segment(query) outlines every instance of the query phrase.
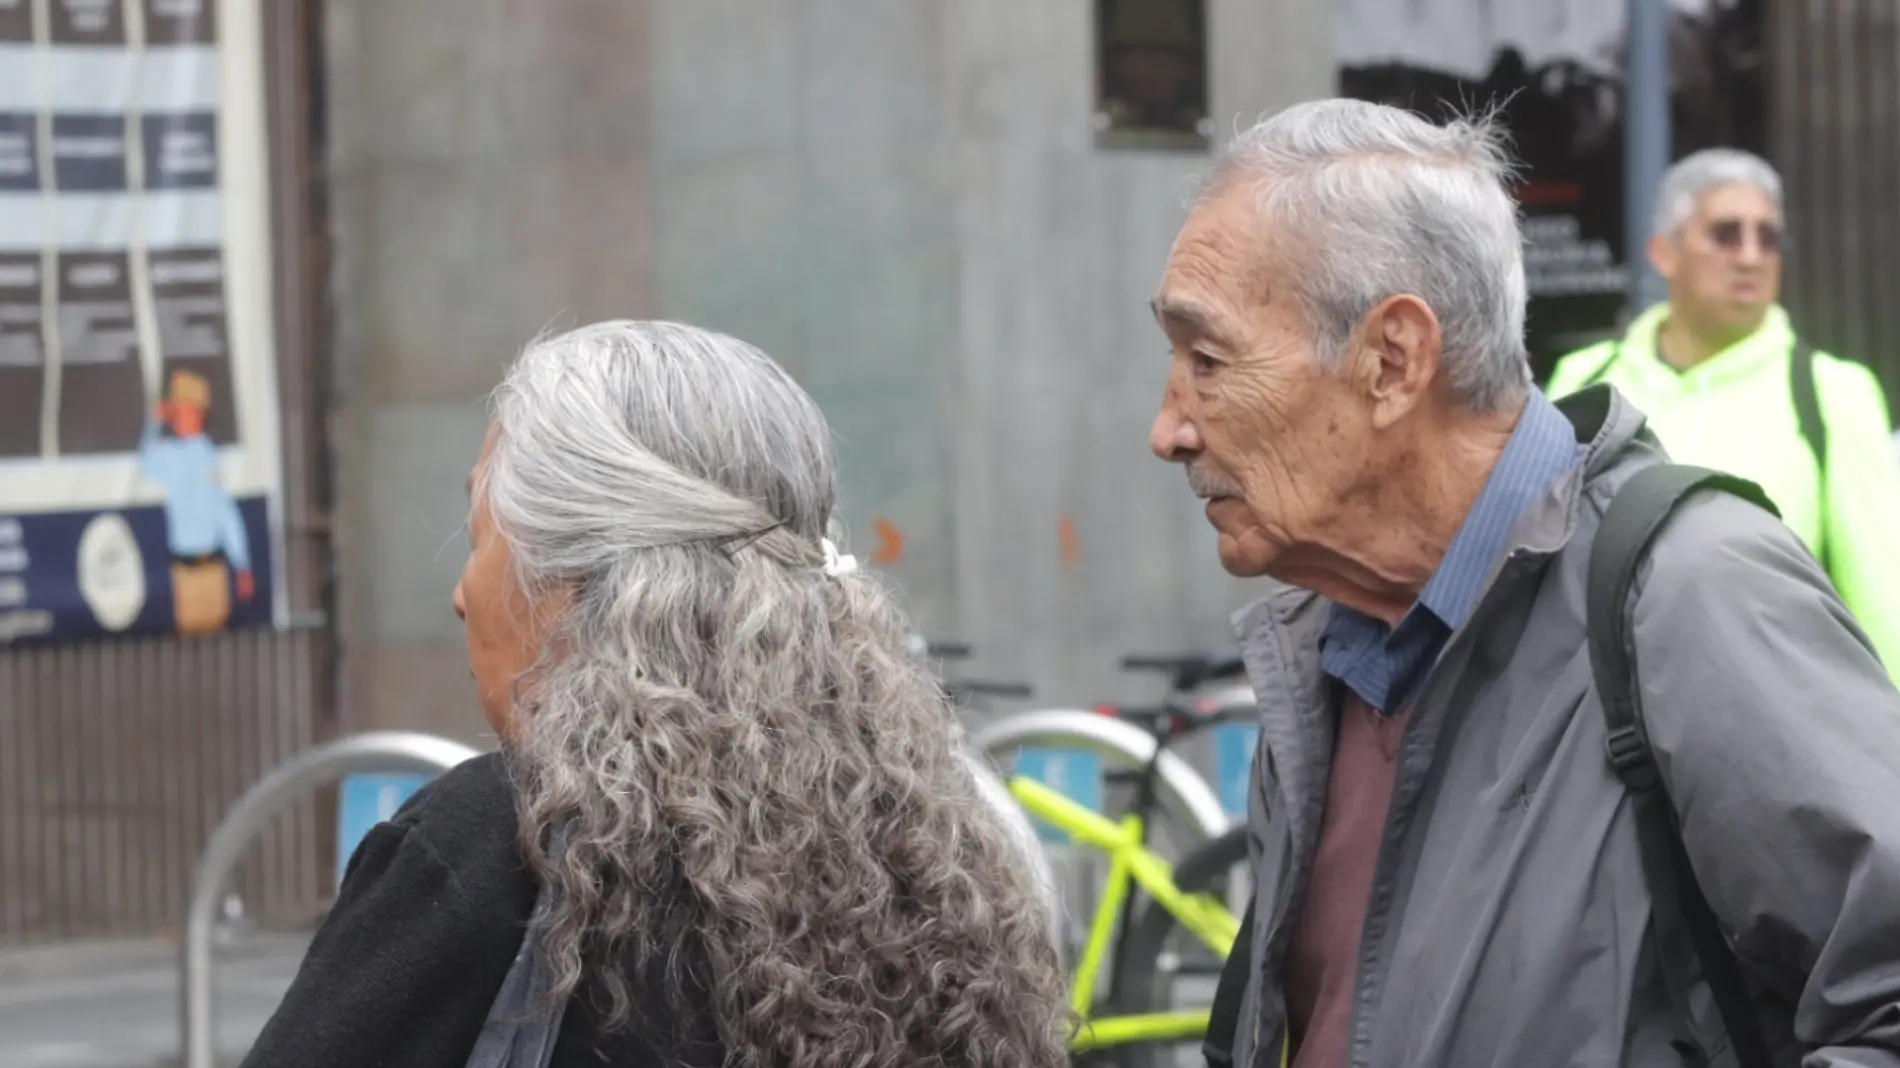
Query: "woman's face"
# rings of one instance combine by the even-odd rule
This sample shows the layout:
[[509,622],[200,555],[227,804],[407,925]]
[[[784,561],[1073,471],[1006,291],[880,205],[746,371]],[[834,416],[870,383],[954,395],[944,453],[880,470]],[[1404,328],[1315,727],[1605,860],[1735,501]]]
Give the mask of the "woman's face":
[[[514,693],[516,680],[536,661],[558,605],[543,600],[536,609],[519,587],[508,544],[494,526],[485,501],[473,494],[467,524],[469,554],[452,596],[455,614],[463,621],[471,674],[476,682],[484,717],[505,744],[511,739],[515,722]],[[469,483],[472,488],[480,483],[480,473],[493,448],[495,433],[491,426]]]

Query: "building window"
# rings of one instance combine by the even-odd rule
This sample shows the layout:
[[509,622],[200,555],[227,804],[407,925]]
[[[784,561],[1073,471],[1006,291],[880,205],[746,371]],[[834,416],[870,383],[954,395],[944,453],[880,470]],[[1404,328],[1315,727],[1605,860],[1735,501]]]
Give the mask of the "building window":
[[1208,105],[1207,40],[1204,0],[1095,0],[1096,136],[1098,147],[1205,152],[1213,130]]

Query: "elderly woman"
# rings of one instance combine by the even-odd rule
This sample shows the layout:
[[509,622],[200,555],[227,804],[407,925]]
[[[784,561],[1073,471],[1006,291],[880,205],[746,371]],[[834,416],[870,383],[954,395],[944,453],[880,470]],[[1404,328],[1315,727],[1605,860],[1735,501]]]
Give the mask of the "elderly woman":
[[887,593],[827,540],[836,489],[828,428],[813,402],[763,353],[731,338],[667,323],[609,322],[534,344],[513,367],[495,398],[492,426],[471,477],[470,554],[454,595],[482,704],[503,750],[446,773],[366,838],[294,984],[246,1064],[406,1068],[586,1066],[1053,1066],[1066,1063],[1063,989],[1049,916],[1009,822],[985,799],[940,690],[904,648],[905,624]]

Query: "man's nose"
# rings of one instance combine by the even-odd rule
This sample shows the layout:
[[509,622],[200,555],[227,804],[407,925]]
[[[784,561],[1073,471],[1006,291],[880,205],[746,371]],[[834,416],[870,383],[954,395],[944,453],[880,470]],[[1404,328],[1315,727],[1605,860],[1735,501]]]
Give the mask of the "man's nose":
[[458,580],[452,592],[452,606],[454,613],[459,619],[466,621],[466,611],[462,583]]
[[1151,427],[1150,440],[1151,449],[1158,458],[1171,462],[1186,462],[1202,450],[1197,427],[1185,411],[1174,389],[1170,387]]

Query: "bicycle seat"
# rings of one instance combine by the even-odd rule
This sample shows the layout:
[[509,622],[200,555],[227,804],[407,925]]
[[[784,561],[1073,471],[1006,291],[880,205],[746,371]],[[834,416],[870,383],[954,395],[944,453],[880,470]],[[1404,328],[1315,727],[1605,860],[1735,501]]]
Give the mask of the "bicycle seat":
[[1245,670],[1242,660],[1237,656],[1217,656],[1204,654],[1164,655],[1126,655],[1121,662],[1123,670],[1162,673],[1171,676],[1170,688],[1177,691],[1191,690],[1207,682],[1244,676]]
[[968,696],[984,696],[1028,699],[1033,696],[1033,688],[1029,683],[965,679],[946,682],[945,689],[958,699]]
[[1110,704],[1097,704],[1094,709],[1099,715],[1124,721],[1158,736],[1177,738],[1192,734],[1219,724],[1251,718],[1255,713],[1252,705],[1223,704],[1209,699],[1191,701],[1172,700],[1161,706],[1121,706]]
[[1173,734],[1181,732],[1189,718],[1182,710],[1165,707],[1142,707],[1102,704],[1095,706],[1095,711],[1102,716],[1121,720],[1153,733]]
[[941,642],[924,639],[919,636],[913,636],[910,642],[911,649],[915,654],[929,658],[945,660],[954,659],[967,659],[973,655],[971,646],[965,643],[949,642]]

